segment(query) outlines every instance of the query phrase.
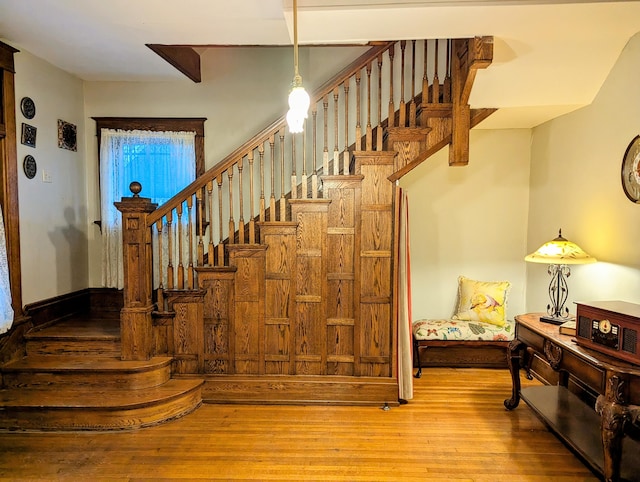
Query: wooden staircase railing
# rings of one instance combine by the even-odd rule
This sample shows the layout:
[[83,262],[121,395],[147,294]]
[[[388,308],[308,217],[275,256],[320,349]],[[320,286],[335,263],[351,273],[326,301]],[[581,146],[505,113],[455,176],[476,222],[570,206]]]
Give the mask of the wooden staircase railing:
[[[123,358],[143,358],[151,355],[151,285],[154,289],[158,309],[165,309],[165,291],[198,289],[196,268],[221,268],[229,265],[229,246],[260,244],[259,222],[291,222],[290,200],[323,198],[323,188],[320,176],[355,175],[352,159],[357,152],[396,150],[400,157],[399,170],[406,169],[420,153],[442,143],[448,137],[455,144],[453,164],[463,164],[468,156],[468,130],[473,122],[467,99],[476,69],[486,67],[492,58],[492,38],[471,39],[385,42],[377,44],[312,93],[310,115],[303,134],[289,134],[284,115],[247,141],[163,205],[155,209],[137,196],[136,207],[123,201],[118,207],[129,211],[130,222],[122,225],[131,235],[125,235],[125,312],[129,320],[122,319],[123,341]],[[406,132],[420,141],[406,150]],[[133,338],[128,342],[123,333],[128,330]],[[132,320],[132,328],[124,327]]]

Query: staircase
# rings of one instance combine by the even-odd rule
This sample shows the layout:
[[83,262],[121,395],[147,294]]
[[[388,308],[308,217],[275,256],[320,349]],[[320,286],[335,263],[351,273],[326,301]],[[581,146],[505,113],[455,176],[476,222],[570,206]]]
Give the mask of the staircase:
[[490,65],[492,53],[492,38],[378,43],[314,92],[310,115],[304,134],[289,134],[282,117],[258,133],[159,208],[132,184],[133,196],[115,204],[123,216],[125,299],[119,321],[78,317],[26,334],[26,356],[2,366],[3,388],[0,392],[0,429],[116,429],[145,427],[194,411],[200,403],[398,404],[396,279],[398,216],[396,180],[448,144],[451,166],[468,163],[469,129],[492,113],[492,109],[470,110],[468,99],[476,70]]
[[78,316],[26,334],[26,356],[2,366],[3,388],[0,392],[0,430],[108,430],[142,428],[182,416],[196,409],[201,403],[201,380],[171,380],[171,357],[154,357],[146,361],[121,361],[120,356],[120,335],[119,320]]

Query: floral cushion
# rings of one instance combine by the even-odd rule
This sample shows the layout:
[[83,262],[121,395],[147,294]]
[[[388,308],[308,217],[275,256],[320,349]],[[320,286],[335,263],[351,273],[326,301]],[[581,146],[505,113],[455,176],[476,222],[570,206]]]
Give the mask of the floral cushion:
[[509,341],[514,339],[515,322],[511,320],[507,320],[503,326],[498,326],[493,324],[476,321],[466,321],[450,319],[424,319],[413,322],[413,335],[416,340],[446,340],[469,341],[479,340],[488,341]]

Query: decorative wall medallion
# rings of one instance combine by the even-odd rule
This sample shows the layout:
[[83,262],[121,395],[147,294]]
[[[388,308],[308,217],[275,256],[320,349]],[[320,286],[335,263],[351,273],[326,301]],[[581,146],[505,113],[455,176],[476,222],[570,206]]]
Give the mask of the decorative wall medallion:
[[20,105],[22,114],[25,118],[29,119],[33,119],[36,114],[36,109],[34,101],[29,97],[22,97]]
[[36,140],[37,128],[26,123],[22,123],[21,144],[32,147],[36,148]]
[[23,170],[25,175],[28,179],[32,179],[35,177],[37,170],[37,165],[35,160],[32,155],[26,155],[23,161]]
[[69,150],[73,151],[77,151],[77,130],[76,125],[67,122],[62,120],[58,119],[58,147]]

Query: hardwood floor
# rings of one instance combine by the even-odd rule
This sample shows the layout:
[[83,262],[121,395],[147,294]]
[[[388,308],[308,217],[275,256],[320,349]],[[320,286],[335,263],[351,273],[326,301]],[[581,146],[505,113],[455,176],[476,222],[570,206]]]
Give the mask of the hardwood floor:
[[503,400],[510,396],[511,385],[507,370],[476,369],[425,368],[422,379],[415,380],[415,398],[408,404],[385,411],[380,408],[332,406],[281,406],[205,405],[181,419],[155,427],[126,432],[91,432],[57,433],[15,432],[0,433],[0,480],[24,480],[229,480],[404,481],[444,480],[473,481],[591,481],[598,480],[534,415],[524,403],[512,412],[504,410]]

